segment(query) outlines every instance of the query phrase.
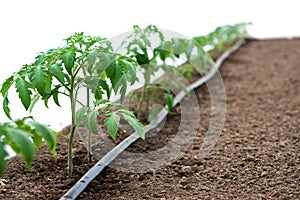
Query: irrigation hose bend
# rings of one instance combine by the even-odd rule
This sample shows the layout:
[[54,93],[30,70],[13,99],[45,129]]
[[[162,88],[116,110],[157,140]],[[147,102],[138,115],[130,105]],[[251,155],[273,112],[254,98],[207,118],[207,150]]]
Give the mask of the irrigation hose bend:
[[[135,132],[125,139],[111,150],[100,160],[84,175],[82,177],[75,185],[60,198],[60,200],[75,200],[83,191],[89,184],[92,181],[98,176],[103,169],[107,166],[117,157],[128,147],[133,143],[141,137]],[[244,44],[245,44],[247,39],[243,39],[235,43],[235,45],[230,48],[221,55],[216,61],[215,67],[212,68],[209,73],[194,83],[188,86],[187,89],[190,93],[193,89],[194,90],[202,85],[208,81],[215,75],[222,64],[229,56],[240,48]],[[149,133],[149,132],[157,127],[165,118],[168,114],[167,109],[162,109],[158,115],[157,119],[155,120],[145,127],[145,134]],[[173,107],[180,103],[187,94],[185,91],[181,91],[174,99]]]

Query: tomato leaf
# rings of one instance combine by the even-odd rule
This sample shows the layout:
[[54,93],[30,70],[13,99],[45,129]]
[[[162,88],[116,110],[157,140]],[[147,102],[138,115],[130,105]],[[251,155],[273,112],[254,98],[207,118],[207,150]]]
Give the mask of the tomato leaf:
[[97,118],[97,117],[99,113],[99,111],[98,110],[94,110],[92,111],[87,114],[86,121],[86,125],[89,131],[90,132],[96,134],[98,134]]
[[43,70],[40,66],[36,66],[38,67],[35,67],[33,77],[33,85],[37,90],[40,95],[43,96],[45,92],[46,82],[47,73],[43,71]]
[[116,137],[117,131],[119,127],[120,123],[120,116],[118,115],[114,112],[106,114],[109,116],[109,117],[104,120],[105,123],[104,124],[107,128],[109,134],[115,141]]
[[106,81],[106,80],[99,79],[98,85],[102,87],[100,88],[103,88],[105,90],[107,97],[107,99],[110,99],[110,90],[109,86]]
[[75,59],[75,55],[76,57],[75,53],[71,52],[66,52],[62,54],[61,59],[64,64],[65,68],[69,74],[70,76],[72,73],[72,69],[74,65]]
[[166,101],[169,113],[172,109],[173,107],[174,98],[171,94],[165,93],[164,96],[164,98]]
[[3,96],[5,96],[6,93],[13,83],[14,82],[14,78],[15,77],[11,76],[10,77],[6,79],[4,83],[2,85],[1,90],[0,90]]
[[35,94],[31,101],[29,108],[29,112],[31,113],[33,109],[35,104],[36,104],[40,97],[38,94]]
[[30,140],[27,132],[13,128],[6,128],[7,134],[7,139],[8,143],[14,151],[18,154],[22,155],[25,161],[27,168],[30,168],[34,159],[35,153],[35,146]]
[[49,71],[61,82],[64,82],[65,74],[63,72],[63,68],[58,64],[54,64],[56,65],[53,65],[49,67]]
[[12,120],[10,113],[10,109],[8,105],[9,105],[9,102],[7,94],[8,95],[7,91],[4,95],[3,104],[3,109],[7,117]]
[[85,119],[86,115],[85,115],[89,109],[88,107],[83,107],[81,108],[76,112],[75,119],[76,126],[79,126],[84,120],[85,122]]
[[131,125],[142,139],[145,139],[144,125],[137,119],[136,118],[133,114],[133,113],[129,111],[124,109],[121,109],[117,111],[120,112],[123,116],[126,121]]
[[26,110],[28,110],[29,107],[31,102],[31,95],[32,93],[29,88],[31,88],[31,85],[21,77],[18,77],[16,80],[16,90],[19,95],[19,99],[20,98],[22,103]]
[[29,124],[33,126],[35,128],[35,132],[43,138],[48,146],[53,155],[56,155],[56,150],[57,138],[54,132],[46,125],[36,122],[30,122]]
[[5,144],[4,142],[0,140],[0,179],[3,176],[6,169],[6,161],[5,159],[8,155],[7,151],[5,149]]

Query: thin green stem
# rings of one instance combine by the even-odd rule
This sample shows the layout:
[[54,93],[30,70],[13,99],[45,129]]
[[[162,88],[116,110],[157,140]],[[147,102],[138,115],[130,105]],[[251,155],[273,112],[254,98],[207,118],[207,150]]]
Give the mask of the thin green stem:
[[73,155],[72,146],[75,132],[76,128],[75,115],[75,111],[76,97],[73,92],[74,90],[74,76],[71,76],[71,84],[70,99],[71,107],[72,119],[71,128],[69,136],[68,145],[68,172],[69,178],[72,174],[73,170]]

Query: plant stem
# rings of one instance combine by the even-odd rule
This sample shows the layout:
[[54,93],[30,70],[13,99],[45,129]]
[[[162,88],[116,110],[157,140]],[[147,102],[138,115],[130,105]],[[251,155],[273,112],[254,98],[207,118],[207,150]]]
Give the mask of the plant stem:
[[[92,161],[92,156],[91,141],[91,134],[92,134],[89,130],[88,133],[88,162],[91,163]],[[90,92],[88,87],[87,89],[87,106],[89,109],[90,105]]]
[[69,136],[68,145],[68,173],[69,177],[72,176],[73,168],[73,156],[72,147],[74,135],[76,128],[75,115],[75,111],[76,99],[75,99],[73,91],[74,91],[74,78],[72,75],[71,80],[70,98],[71,107],[72,119],[71,128]]
[[[143,94],[144,92],[144,96],[143,99],[144,97],[146,104],[145,113],[145,117],[147,120],[149,113],[149,97],[147,91],[148,84],[150,83],[150,73],[148,69],[144,72],[146,72],[145,75],[145,82],[144,89]],[[149,64],[148,67],[150,67]]]

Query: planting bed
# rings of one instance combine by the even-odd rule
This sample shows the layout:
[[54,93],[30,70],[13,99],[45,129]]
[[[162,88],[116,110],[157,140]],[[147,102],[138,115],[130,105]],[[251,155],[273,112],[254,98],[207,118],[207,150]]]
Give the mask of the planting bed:
[[[214,149],[204,158],[199,159],[199,150],[203,136],[208,129],[211,111],[209,92],[205,86],[195,90],[199,100],[201,119],[197,135],[186,153],[171,164],[152,172],[141,174],[121,172],[109,167],[80,195],[78,199],[300,199],[300,193],[300,74],[300,39],[279,39],[271,40],[251,41],[243,46],[224,63],[220,70],[225,85],[227,98],[227,115],[223,131]],[[8,170],[3,178],[7,181],[6,185],[0,185],[0,199],[59,199],[93,164],[86,164],[86,151],[81,143],[75,143],[74,174],[72,178],[67,178],[67,145],[60,139],[57,150],[58,154],[56,161],[44,145],[38,152],[34,164],[30,170],[26,170],[22,159],[15,157],[8,161]],[[135,143],[129,150],[136,152],[145,152],[160,148],[175,134],[180,120],[180,115],[168,116],[164,129],[159,135]],[[63,132],[68,133],[68,127]]]

